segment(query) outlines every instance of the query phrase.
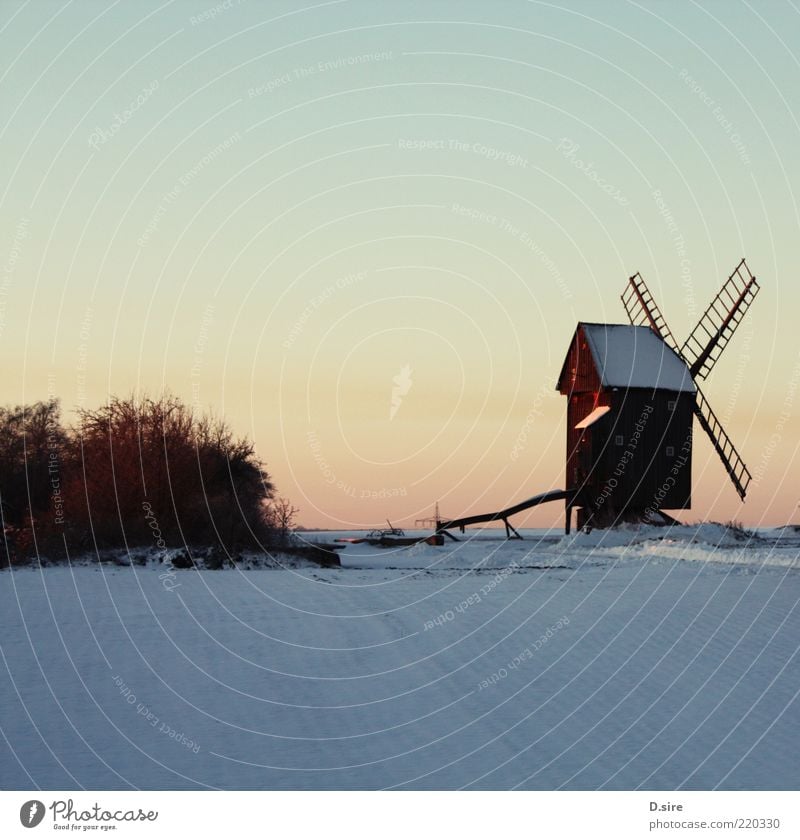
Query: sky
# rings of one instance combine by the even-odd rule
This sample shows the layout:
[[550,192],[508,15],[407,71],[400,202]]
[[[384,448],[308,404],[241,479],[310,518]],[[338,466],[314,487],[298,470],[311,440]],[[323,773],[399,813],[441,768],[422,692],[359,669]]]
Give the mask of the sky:
[[[60,397],[66,421],[116,395],[171,392],[252,438],[280,492],[300,508],[299,522],[310,527],[373,527],[387,519],[406,527],[439,505],[446,517],[489,510],[564,484],[565,402],[554,386],[577,321],[626,323],[620,296],[630,275],[640,271],[680,343],[743,256],[762,289],[703,389],[754,477],[742,504],[711,446],[696,427],[693,508],[682,517],[767,525],[800,522],[800,367],[798,257],[800,214],[794,188],[800,181],[800,10],[786,2],[362,2],[205,2],[3,1],[0,5],[0,344],[4,360],[0,405]],[[542,527],[563,521],[559,504],[537,508],[516,524]]]

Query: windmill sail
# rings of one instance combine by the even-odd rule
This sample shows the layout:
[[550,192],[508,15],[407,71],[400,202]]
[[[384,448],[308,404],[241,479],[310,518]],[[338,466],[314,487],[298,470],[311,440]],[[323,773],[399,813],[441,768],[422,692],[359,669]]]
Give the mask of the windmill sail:
[[694,330],[684,344],[680,352],[690,369],[692,376],[705,379],[713,367],[741,321],[760,288],[743,259],[730,276],[701,318]]
[[[665,319],[640,274],[630,277],[628,285],[621,298],[631,323],[636,326],[648,326],[684,360],[693,379],[706,377],[718,359],[759,290],[759,286],[743,258],[713,301],[684,345],[679,349]],[[741,499],[745,497],[752,476],[695,380],[697,390],[694,412],[700,424],[708,435]]]
[[701,390],[697,386],[696,400],[694,411],[697,418],[709,437],[741,499],[744,500],[747,488],[751,479],[751,475],[739,454],[714,413]]
[[648,326],[675,351],[679,352],[676,342],[660,310],[640,274],[639,273],[629,278],[629,284],[621,298],[632,325],[637,326]]

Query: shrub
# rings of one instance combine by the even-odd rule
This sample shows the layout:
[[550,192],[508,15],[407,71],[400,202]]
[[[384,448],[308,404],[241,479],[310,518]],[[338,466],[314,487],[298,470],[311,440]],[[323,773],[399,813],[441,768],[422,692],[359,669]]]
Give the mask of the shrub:
[[154,544],[162,548],[190,545],[216,546],[225,552],[279,543],[281,527],[289,525],[275,511],[292,512],[291,506],[271,508],[275,489],[250,440],[236,437],[224,421],[208,417],[197,418],[178,398],[167,395],[157,399],[115,398],[99,409],[79,411],[76,426],[68,431],[61,427],[58,400],[0,410],[0,502],[8,559],[29,553],[63,554],[66,544],[71,552]]

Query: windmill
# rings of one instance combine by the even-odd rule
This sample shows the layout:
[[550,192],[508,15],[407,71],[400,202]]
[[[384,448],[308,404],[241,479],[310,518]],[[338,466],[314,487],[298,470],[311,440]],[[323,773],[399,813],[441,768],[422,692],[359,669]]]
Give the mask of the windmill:
[[578,528],[589,524],[602,527],[625,521],[654,521],[654,515],[672,521],[662,510],[691,508],[691,449],[693,416],[707,434],[740,498],[744,499],[752,476],[697,382],[708,377],[758,292],[759,286],[743,258],[720,290],[680,348],[639,272],[631,278],[621,298],[631,325],[579,323],[559,377],[557,389],[568,397],[567,450],[567,532],[570,526],[572,507],[578,508]]
[[695,416],[711,441],[741,499],[745,498],[751,475],[697,382],[708,377],[760,289],[743,258],[720,290],[680,348],[639,272],[631,278],[621,298],[631,324],[578,322],[555,388],[567,397],[566,490],[552,490],[492,512],[441,521],[437,506],[435,518],[420,521],[455,539],[447,530],[503,521],[508,538],[522,538],[508,519],[537,505],[564,499],[566,508],[566,533],[570,531],[573,508],[577,509],[577,527],[607,527],[626,522],[675,522],[665,511],[691,508],[691,463],[694,420]]

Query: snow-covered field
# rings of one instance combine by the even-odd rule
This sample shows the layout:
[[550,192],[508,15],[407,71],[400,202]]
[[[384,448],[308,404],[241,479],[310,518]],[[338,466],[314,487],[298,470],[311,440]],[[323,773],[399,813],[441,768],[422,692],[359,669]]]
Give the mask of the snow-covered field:
[[527,532],[525,541],[505,542],[497,532],[474,533],[462,542],[391,551],[353,545],[342,552],[342,568],[297,567],[248,571],[172,571],[159,564],[120,566],[90,562],[70,567],[28,568],[0,571],[0,787],[60,789],[179,788],[280,789],[463,788],[602,789],[800,789],[800,636],[798,534],[762,532],[761,540],[739,542],[718,527],[564,536]]

